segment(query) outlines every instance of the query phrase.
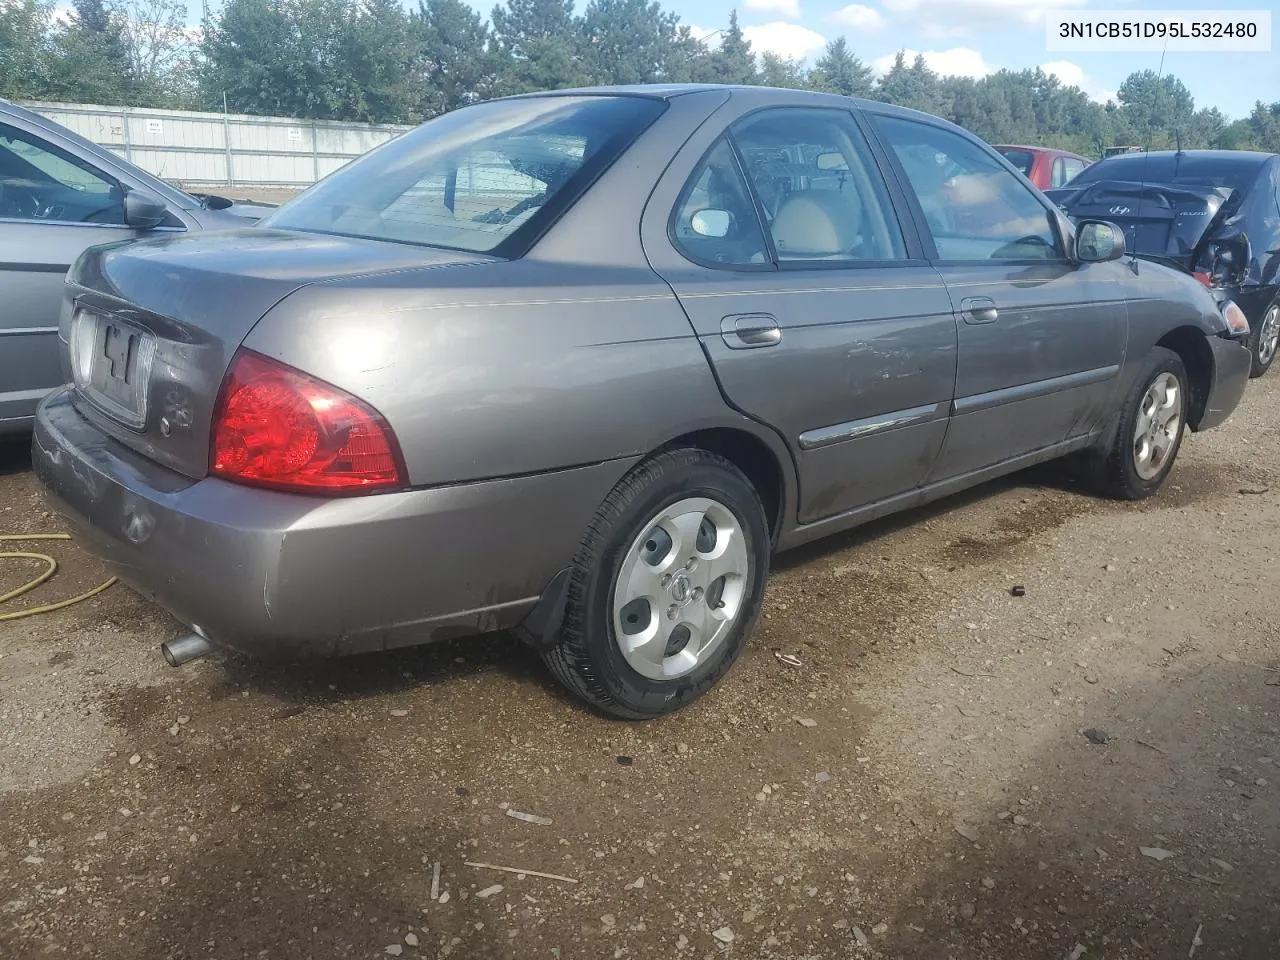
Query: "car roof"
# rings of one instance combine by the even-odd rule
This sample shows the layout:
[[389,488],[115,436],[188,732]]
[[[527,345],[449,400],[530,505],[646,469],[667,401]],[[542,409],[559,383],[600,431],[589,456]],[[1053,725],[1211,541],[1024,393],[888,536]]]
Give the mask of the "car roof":
[[1234,150],[1207,150],[1164,151],[1140,151],[1117,154],[1099,161],[1113,167],[1124,165],[1141,166],[1145,158],[1152,159],[1172,159],[1179,156],[1185,161],[1193,161],[1207,163],[1217,162],[1224,166],[1233,166],[1245,168],[1258,167],[1279,154],[1256,151]]
[[992,144],[996,150],[1009,149],[1020,150],[1035,153],[1039,153],[1059,155],[1080,159],[1088,159],[1081,155],[1066,149],[1043,146],[1016,144]]
[[889,103],[817,91],[752,85],[681,83],[677,84],[644,84],[583,87],[525,93],[503,99],[519,99],[570,96],[629,96],[665,100],[702,93],[718,91],[729,92],[734,98],[753,102],[763,107],[775,104],[795,106],[812,105],[847,109],[851,107],[884,115],[921,120],[974,137],[972,133],[940,117]]

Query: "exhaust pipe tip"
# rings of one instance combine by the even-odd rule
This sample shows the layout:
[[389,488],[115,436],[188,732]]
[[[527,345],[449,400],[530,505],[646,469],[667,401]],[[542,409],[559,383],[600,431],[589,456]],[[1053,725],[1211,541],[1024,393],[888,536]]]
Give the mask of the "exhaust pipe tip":
[[177,667],[205,656],[212,651],[213,647],[207,639],[197,633],[193,633],[162,643],[160,649],[165,660],[172,667]]

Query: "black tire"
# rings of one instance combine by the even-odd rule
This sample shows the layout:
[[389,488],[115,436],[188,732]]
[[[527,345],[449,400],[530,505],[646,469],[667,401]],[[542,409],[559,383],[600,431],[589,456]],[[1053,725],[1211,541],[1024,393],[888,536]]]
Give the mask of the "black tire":
[[[623,719],[648,719],[683,708],[715,685],[738,657],[758,617],[772,549],[764,509],[750,481],[730,461],[701,449],[683,448],[664,452],[638,465],[615,486],[592,519],[571,570],[565,618],[558,645],[543,655],[551,673],[575,695],[606,714]],[[688,674],[673,680],[652,680],[629,666],[617,642],[611,608],[615,583],[627,550],[659,511],[689,497],[704,497],[718,502],[731,513],[743,532],[750,564],[738,617],[706,662],[700,663]]]
[[1267,326],[1272,323],[1280,323],[1280,297],[1263,312],[1258,322],[1251,330],[1248,340],[1248,345],[1252,359],[1250,378],[1260,377],[1268,371],[1276,358],[1276,354],[1280,352],[1273,344],[1270,348],[1270,355],[1264,358],[1261,354],[1263,350],[1263,334],[1271,332]]
[[[1100,493],[1118,499],[1137,500],[1149,497],[1159,489],[1173,466],[1186,430],[1187,421],[1189,380],[1183,362],[1174,351],[1155,346],[1146,360],[1120,410],[1112,429],[1104,435],[1105,446],[1099,450],[1094,473],[1094,485]],[[1169,373],[1178,380],[1181,407],[1176,437],[1155,474],[1149,477],[1140,476],[1135,461],[1138,413],[1144,398],[1157,379]]]

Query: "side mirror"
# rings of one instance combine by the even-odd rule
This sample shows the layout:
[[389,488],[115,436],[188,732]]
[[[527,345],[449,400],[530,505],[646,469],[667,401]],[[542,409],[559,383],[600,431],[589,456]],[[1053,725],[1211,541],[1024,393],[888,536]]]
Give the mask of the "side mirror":
[[129,190],[124,197],[124,216],[126,225],[141,230],[149,230],[163,222],[168,214],[167,206],[157,196],[142,190]]
[[1085,220],[1078,225],[1076,235],[1076,255],[1079,260],[1085,262],[1105,262],[1117,260],[1125,254],[1125,241],[1123,232],[1115,225],[1105,221]]
[[690,225],[694,233],[704,237],[719,239],[726,237],[732,224],[732,216],[728,211],[715,209],[704,209],[692,214]]

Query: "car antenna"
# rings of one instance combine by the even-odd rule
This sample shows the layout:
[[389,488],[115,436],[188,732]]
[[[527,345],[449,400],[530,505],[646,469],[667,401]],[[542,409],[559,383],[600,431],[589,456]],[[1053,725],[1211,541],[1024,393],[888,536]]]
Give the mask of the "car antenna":
[[[1154,134],[1155,120],[1152,116],[1149,121],[1147,142],[1141,167],[1138,200],[1137,220],[1141,220],[1142,206],[1145,198],[1146,178],[1146,173]],[[1168,39],[1166,38],[1162,51],[1157,73],[1157,86],[1162,79],[1164,62],[1167,51]],[[1139,274],[1138,257],[1130,256],[1130,269],[1135,276]],[[1179,142],[1178,151],[1181,152],[1179,133],[1175,127],[1175,136]],[[1135,225],[1134,232],[1135,242],[1137,238],[1137,229]]]

